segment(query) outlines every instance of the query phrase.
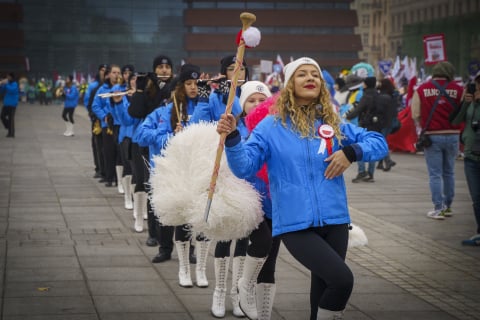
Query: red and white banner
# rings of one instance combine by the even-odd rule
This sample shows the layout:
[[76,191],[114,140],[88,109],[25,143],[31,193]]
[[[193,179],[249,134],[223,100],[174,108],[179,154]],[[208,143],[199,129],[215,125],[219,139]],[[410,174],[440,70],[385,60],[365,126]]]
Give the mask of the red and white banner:
[[423,38],[424,50],[424,54],[425,64],[430,65],[435,64],[442,61],[446,61],[447,59],[445,45],[445,38],[444,34],[434,34],[430,35],[424,35]]

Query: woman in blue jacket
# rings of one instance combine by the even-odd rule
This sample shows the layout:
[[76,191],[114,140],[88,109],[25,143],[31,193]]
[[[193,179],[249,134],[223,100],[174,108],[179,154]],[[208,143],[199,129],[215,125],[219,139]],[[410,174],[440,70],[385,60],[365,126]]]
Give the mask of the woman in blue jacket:
[[65,122],[66,130],[63,135],[66,136],[74,136],[74,117],[73,119],[75,109],[78,104],[79,92],[77,88],[73,83],[73,77],[74,76],[70,75],[66,78],[65,87],[63,90],[64,100],[65,98],[64,104],[64,108],[62,113],[62,117]]
[[277,114],[267,117],[257,125],[246,142],[242,142],[233,115],[223,115],[216,130],[221,134],[228,134],[225,144],[228,163],[233,173],[240,178],[245,178],[257,172],[263,164],[267,164],[272,207],[273,236],[280,236],[289,252],[311,272],[311,288],[310,293],[311,319],[341,319],[353,287],[353,274],[345,262],[350,221],[343,172],[355,161],[376,161],[386,156],[388,149],[385,139],[380,133],[368,131],[350,124],[342,124],[339,117],[330,106],[330,97],[318,63],[313,59],[304,57],[287,64],[284,69],[285,85],[276,103]]
[[[177,133],[181,131],[189,122],[198,101],[198,94],[199,92],[197,82],[200,77],[200,70],[198,66],[186,64],[183,65],[173,94],[178,104],[174,106],[173,101],[164,107],[156,109],[148,115],[144,121],[138,128],[138,144],[144,147],[148,146],[150,153],[150,164],[153,168],[154,164],[152,160],[154,156],[159,155],[169,139]],[[175,226],[175,246],[179,261],[179,284],[183,287],[193,287],[190,272],[190,235],[187,225]],[[196,278],[196,286],[203,288],[208,287],[208,280],[206,276],[206,265],[209,245],[210,241],[202,236],[197,236],[197,245]]]
[[4,94],[3,107],[1,113],[1,119],[4,126],[8,131],[7,137],[13,138],[15,133],[14,122],[15,112],[18,104],[19,96],[19,89],[18,84],[16,81],[14,73],[9,73],[6,79],[3,79],[0,83],[0,94]]

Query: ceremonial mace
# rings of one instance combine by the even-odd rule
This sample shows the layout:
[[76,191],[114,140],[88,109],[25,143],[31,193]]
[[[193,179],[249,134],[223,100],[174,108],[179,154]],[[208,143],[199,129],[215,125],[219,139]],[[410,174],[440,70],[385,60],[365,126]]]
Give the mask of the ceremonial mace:
[[[226,107],[225,114],[230,114],[232,109],[233,104],[236,93],[237,83],[244,56],[245,46],[245,41],[242,35],[238,44],[235,62],[235,67],[232,79],[230,83],[230,89]],[[209,187],[209,191],[204,216],[205,222],[207,222],[215,188],[220,166],[220,163],[224,149],[224,145],[227,134],[225,133],[221,133],[217,149],[215,161],[212,175]],[[242,22],[242,34],[256,21],[256,17],[253,13],[244,12],[240,14],[240,19]]]

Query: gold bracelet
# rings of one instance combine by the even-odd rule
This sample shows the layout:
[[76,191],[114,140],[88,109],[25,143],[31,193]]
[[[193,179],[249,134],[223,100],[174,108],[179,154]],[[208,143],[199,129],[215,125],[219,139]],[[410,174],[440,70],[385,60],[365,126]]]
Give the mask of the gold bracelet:
[[139,89],[137,89],[136,92],[144,93],[143,92],[143,90]]

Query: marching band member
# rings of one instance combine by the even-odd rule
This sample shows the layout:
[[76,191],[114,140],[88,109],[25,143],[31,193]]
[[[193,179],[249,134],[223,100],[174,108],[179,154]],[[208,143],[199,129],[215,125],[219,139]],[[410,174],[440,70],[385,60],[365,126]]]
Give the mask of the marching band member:
[[[133,136],[132,153],[133,169],[137,178],[134,190],[134,205],[135,227],[137,232],[143,232],[143,218],[147,217],[148,231],[147,246],[155,246],[159,244],[159,252],[152,260],[153,263],[163,262],[171,259],[171,253],[173,249],[173,235],[174,229],[170,226],[161,226],[156,219],[147,196],[148,189],[147,185],[149,178],[149,170],[148,165],[144,159],[149,159],[149,148],[138,146],[138,127]],[[157,108],[164,106],[170,97],[170,86],[173,76],[173,64],[171,59],[164,55],[159,55],[153,61],[153,73],[137,76],[135,93],[132,95],[128,111],[131,116],[142,121]]]
[[[353,274],[345,262],[350,222],[343,173],[355,160],[374,161],[386,156],[388,149],[384,136],[376,132],[370,132],[350,124],[342,124],[339,117],[330,106],[330,97],[317,62],[309,58],[299,58],[284,67],[285,83],[275,106],[278,113],[267,117],[256,126],[246,142],[242,142],[233,114],[222,115],[217,127],[218,134],[227,134],[225,149],[229,166],[238,178],[252,177],[266,162],[268,169],[269,186],[272,203],[273,236],[280,236],[288,251],[311,272],[311,317],[319,319],[341,319],[353,287]],[[244,284],[240,278],[239,288]]]
[[77,88],[73,83],[73,76],[69,75],[66,79],[65,86],[63,89],[63,94],[65,98],[64,104],[64,108],[62,113],[62,117],[65,122],[66,130],[63,135],[66,136],[74,136],[74,117],[73,119],[75,109],[78,103],[79,96],[79,92]]
[[115,168],[117,152],[116,147],[116,143],[114,137],[113,121],[114,121],[111,111],[110,99],[106,99],[99,96],[100,94],[112,92],[113,86],[118,83],[121,71],[119,66],[112,64],[107,69],[105,72],[105,81],[101,87],[98,90],[94,98],[92,105],[92,110],[101,122],[102,132],[103,151],[106,179],[105,187],[112,187],[115,179]]
[[[200,68],[194,65],[186,64],[182,66],[180,75],[173,94],[178,103],[176,106],[173,101],[163,108],[159,108],[150,113],[138,129],[139,145],[144,146],[148,146],[150,151],[150,163],[153,167],[152,157],[159,155],[169,139],[182,130],[184,126],[188,125],[191,116],[198,102],[198,91],[197,81],[200,77]],[[175,226],[175,246],[179,261],[179,284],[183,287],[193,287],[190,272],[190,234],[187,225]],[[208,280],[205,273],[206,269],[207,258],[210,241],[201,236],[197,236],[197,243],[198,249],[196,265],[196,285],[201,288],[208,287]]]
[[122,68],[122,76],[124,81],[122,84],[118,84],[112,88],[112,92],[123,92],[128,90],[129,94],[122,96],[112,97],[112,113],[114,117],[120,125],[118,136],[119,153],[122,164],[121,168],[116,167],[117,171],[117,177],[121,177],[121,184],[123,189],[124,199],[124,207],[129,210],[133,209],[132,192],[132,181],[133,175],[131,159],[131,143],[134,130],[140,121],[129,116],[128,111],[128,107],[130,103],[130,99],[135,89],[135,84],[136,78],[133,73],[135,68],[131,65],[127,65]]

